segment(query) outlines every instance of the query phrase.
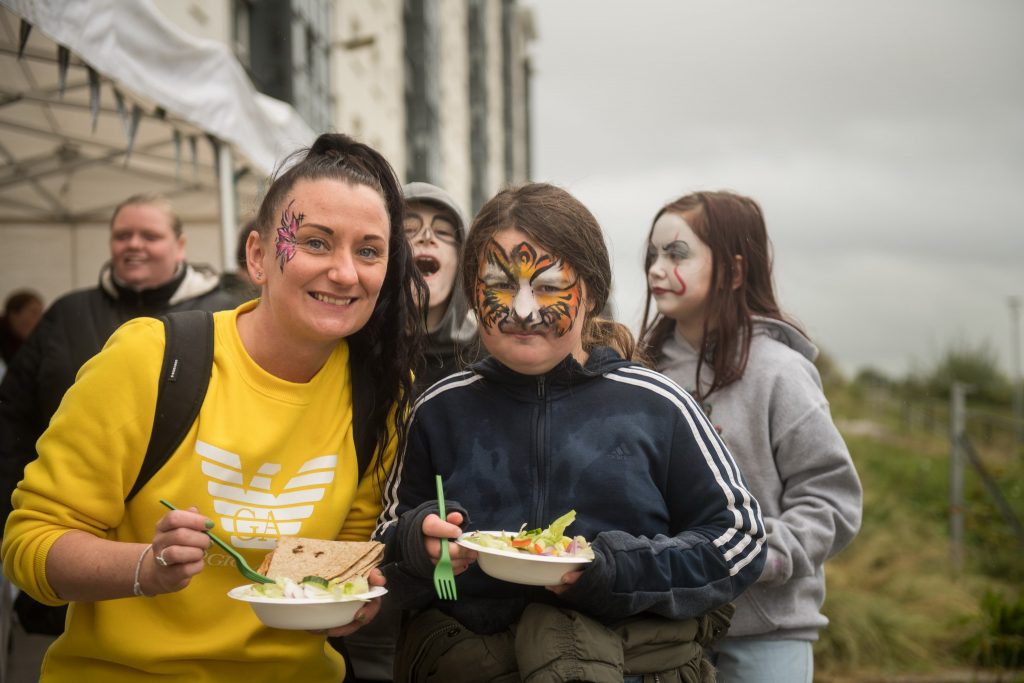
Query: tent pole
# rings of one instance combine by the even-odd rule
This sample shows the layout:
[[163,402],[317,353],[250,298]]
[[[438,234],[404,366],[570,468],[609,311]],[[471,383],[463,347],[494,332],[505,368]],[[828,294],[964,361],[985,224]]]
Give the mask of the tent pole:
[[222,253],[222,268],[224,273],[233,273],[237,271],[238,265],[235,260],[235,247],[238,233],[234,174],[232,154],[230,146],[224,141],[218,140],[217,148],[218,180],[220,203],[220,214]]

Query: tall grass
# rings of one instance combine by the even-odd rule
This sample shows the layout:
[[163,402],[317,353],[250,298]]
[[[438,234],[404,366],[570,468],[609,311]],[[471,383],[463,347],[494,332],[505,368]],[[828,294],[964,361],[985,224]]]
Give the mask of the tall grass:
[[[845,435],[864,486],[864,517],[861,530],[853,544],[826,566],[828,592],[823,610],[831,623],[815,646],[816,668],[822,679],[859,672],[868,675],[940,671],[993,665],[980,657],[987,643],[1010,648],[1020,641],[991,633],[1020,618],[1011,606],[1021,601],[1021,579],[1024,575],[1024,552],[997,517],[975,477],[968,475],[967,558],[964,572],[956,573],[952,568],[948,530],[948,442],[935,434],[892,431],[895,421],[890,421],[883,436]],[[1019,484],[1024,473],[1019,456],[1001,459],[1000,480],[1009,486],[1011,503],[1024,513],[1024,500]]]

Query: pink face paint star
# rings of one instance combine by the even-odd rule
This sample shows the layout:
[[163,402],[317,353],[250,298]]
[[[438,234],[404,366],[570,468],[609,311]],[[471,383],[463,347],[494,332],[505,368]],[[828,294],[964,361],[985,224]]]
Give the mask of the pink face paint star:
[[295,214],[290,211],[293,201],[282,211],[281,227],[277,228],[276,253],[280,266],[283,273],[285,263],[294,257],[296,248],[296,234],[305,214]]

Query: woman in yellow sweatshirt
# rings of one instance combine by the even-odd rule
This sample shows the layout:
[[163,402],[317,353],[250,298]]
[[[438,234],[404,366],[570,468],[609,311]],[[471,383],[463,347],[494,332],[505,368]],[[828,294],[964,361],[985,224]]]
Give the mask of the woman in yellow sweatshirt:
[[[226,592],[245,582],[224,553],[202,532],[212,527],[255,567],[281,535],[368,541],[380,509],[380,482],[405,438],[404,426],[393,416],[405,414],[411,394],[410,370],[419,342],[416,299],[422,291],[402,229],[402,195],[394,170],[378,152],[343,135],[323,135],[271,184],[247,244],[247,266],[261,298],[215,316],[214,360],[209,387],[198,418],[171,458],[129,502],[124,502],[136,479],[151,433],[165,340],[162,322],[145,317],[126,323],[84,367],[37,446],[38,456],[17,488],[2,545],[4,572],[20,587],[45,604],[71,603],[66,632],[54,642],[44,658],[40,680],[134,681],[147,677],[194,681],[338,681],[345,675],[343,662],[320,634],[270,629],[260,623],[247,605],[228,599]],[[353,431],[353,373],[368,373],[373,391],[359,397],[369,407],[369,420],[360,426],[376,455],[367,475],[360,480]],[[361,608],[355,622],[328,635],[347,635],[374,617],[380,605],[372,602]],[[164,497],[182,509],[169,512],[158,503]],[[378,572],[370,582],[384,583]]]

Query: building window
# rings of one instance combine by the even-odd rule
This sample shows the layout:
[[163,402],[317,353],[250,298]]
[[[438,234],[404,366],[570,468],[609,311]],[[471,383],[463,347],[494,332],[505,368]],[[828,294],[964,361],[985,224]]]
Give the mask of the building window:
[[468,33],[469,70],[470,136],[471,190],[472,211],[474,215],[490,196],[489,167],[490,155],[487,124],[489,111],[488,102],[487,58],[487,0],[469,0],[467,28]]
[[515,59],[514,34],[516,27],[516,11],[515,0],[502,0],[501,11],[502,82],[503,86],[503,94],[502,105],[503,109],[504,151],[504,182],[507,183],[516,178],[516,114],[515,107],[518,98],[515,97]]
[[419,0],[405,0],[403,4],[403,24],[405,41],[404,60],[407,164],[406,176],[409,181],[420,181],[439,184],[441,168],[440,108],[440,27],[436,3]]
[[236,50],[238,54],[239,36],[246,34],[243,26],[248,25],[248,62],[239,57],[259,91],[293,105],[314,131],[325,131],[331,127],[329,58],[330,54],[330,0],[236,0],[233,4]]

